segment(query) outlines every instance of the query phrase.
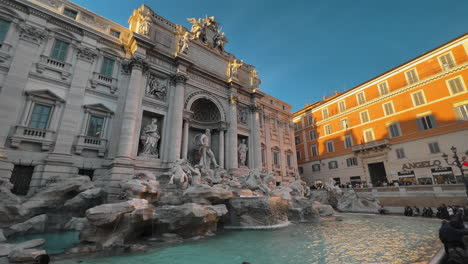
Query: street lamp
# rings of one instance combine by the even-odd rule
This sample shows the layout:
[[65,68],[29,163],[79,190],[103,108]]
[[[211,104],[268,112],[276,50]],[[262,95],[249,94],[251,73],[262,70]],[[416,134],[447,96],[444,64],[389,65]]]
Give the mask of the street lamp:
[[448,165],[453,165],[457,166],[460,170],[463,181],[465,185],[465,188],[467,196],[468,198],[468,179],[466,178],[465,177],[463,169],[463,164],[460,160],[458,155],[457,154],[457,148],[453,146],[452,145],[451,150],[453,153],[453,158],[452,156],[453,161],[451,162],[448,161],[448,155],[444,153],[443,154],[442,156]]

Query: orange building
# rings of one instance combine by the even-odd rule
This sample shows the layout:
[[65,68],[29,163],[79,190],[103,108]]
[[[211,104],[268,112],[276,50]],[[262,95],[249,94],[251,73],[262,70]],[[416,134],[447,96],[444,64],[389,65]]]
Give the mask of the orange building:
[[[300,175],[310,184],[319,184],[332,179],[340,183],[370,183],[377,185],[398,181],[407,184],[437,184],[461,181],[461,173],[458,167],[448,165],[442,157],[443,153],[452,153],[450,147],[455,146],[460,157],[468,155],[468,36],[467,33],[353,88],[343,93],[338,93],[319,102],[306,106],[294,114],[295,139]],[[453,155],[449,155],[450,162]]]

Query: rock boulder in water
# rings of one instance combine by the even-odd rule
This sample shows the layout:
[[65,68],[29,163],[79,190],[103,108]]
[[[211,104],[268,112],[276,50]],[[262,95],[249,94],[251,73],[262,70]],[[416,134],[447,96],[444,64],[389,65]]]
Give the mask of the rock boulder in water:
[[288,214],[288,218],[290,221],[299,222],[318,222],[320,218],[319,214],[319,210],[313,206],[314,204],[310,200],[306,198],[301,198],[303,199],[294,199],[294,200],[290,202],[289,207]]
[[192,202],[207,201],[210,203],[215,204],[223,203],[224,201],[233,197],[234,195],[232,191],[226,189],[216,185],[212,187],[208,185],[204,184],[198,184],[200,185],[191,186],[183,193],[184,197],[189,198]]
[[44,232],[46,228],[47,216],[48,215],[43,214],[42,215],[36,216],[31,218],[24,222],[17,224],[11,226],[5,229],[5,235],[8,237],[12,236],[29,234],[40,233]]
[[288,202],[278,197],[237,197],[229,200],[228,207],[228,213],[225,217],[225,224],[232,226],[243,227],[266,227],[286,223],[288,220]]

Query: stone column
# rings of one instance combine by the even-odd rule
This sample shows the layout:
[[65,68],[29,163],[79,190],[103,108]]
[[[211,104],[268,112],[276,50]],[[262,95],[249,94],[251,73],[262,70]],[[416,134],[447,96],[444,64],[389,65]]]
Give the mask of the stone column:
[[188,78],[185,74],[179,72],[172,76],[172,81],[174,85],[174,91],[173,95],[170,99],[169,106],[170,104],[169,113],[170,119],[168,123],[169,128],[168,135],[171,139],[170,144],[166,144],[168,156],[167,161],[171,162],[175,161],[181,157],[182,126],[183,124],[184,97],[185,91],[185,84]]
[[186,120],[184,121],[183,130],[183,139],[182,154],[182,158],[185,160],[187,160],[188,154],[188,148],[189,128],[189,124],[188,120]]
[[219,133],[219,162],[218,162],[220,167],[223,168],[224,168],[224,150],[225,152],[224,143],[224,132],[225,128],[223,127],[221,127]]
[[135,158],[136,151],[139,135],[134,131],[139,131],[140,124],[138,123],[140,112],[143,93],[142,84],[143,86],[143,73],[147,68],[147,64],[143,58],[134,57],[127,63],[126,67],[131,67],[131,73],[127,90],[124,109],[121,115],[122,122],[117,154],[117,158],[132,160]]
[[76,117],[82,116],[83,111],[82,107],[83,103],[86,86],[92,73],[91,71],[93,62],[97,55],[95,51],[89,48],[83,47],[77,49],[77,59],[74,68],[75,68],[71,82],[69,93],[68,93],[61,122],[57,132],[57,138],[52,157],[53,156],[61,155],[63,159],[66,155],[68,159],[71,157],[72,145],[76,137],[79,133],[79,123],[75,121],[77,120]]
[[261,152],[260,126],[260,116],[261,106],[258,104],[253,104],[249,107],[251,115],[251,125],[250,134],[251,136],[249,140],[253,140],[251,146],[249,153],[252,157],[253,164],[250,165],[250,168],[253,168],[261,170],[262,169]]
[[231,91],[229,113],[229,126],[227,132],[227,152],[226,150],[227,158],[227,169],[237,169],[238,167],[237,146],[238,142],[237,119],[237,104],[238,100],[236,95],[236,91],[234,87],[231,87]]
[[[0,121],[2,125],[0,127],[0,178],[9,179],[13,168],[13,164],[8,162],[6,148],[3,146],[8,145],[7,140],[11,129],[15,127],[21,107],[23,107],[23,93],[26,87],[28,80],[29,71],[31,70],[33,62],[37,59],[41,44],[46,36],[46,31],[26,24],[20,24],[17,28],[19,35],[19,40],[15,48],[15,55],[11,62],[8,73],[5,78],[2,89],[0,91]],[[12,27],[9,31],[12,35],[12,31],[17,29]]]

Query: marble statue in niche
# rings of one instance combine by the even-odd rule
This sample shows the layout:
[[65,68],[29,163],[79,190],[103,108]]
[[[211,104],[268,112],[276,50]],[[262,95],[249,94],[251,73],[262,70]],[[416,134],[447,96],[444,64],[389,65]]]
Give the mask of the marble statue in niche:
[[242,139],[238,146],[238,151],[239,165],[242,167],[246,167],[246,161],[248,149],[248,147],[246,143],[246,139]]
[[204,133],[200,134],[197,135],[198,139],[199,148],[200,160],[197,166],[203,169],[211,169],[211,164],[213,164],[215,168],[219,167],[219,166],[216,161],[215,155],[210,147],[210,129],[206,129]]
[[150,155],[154,156],[159,157],[158,142],[159,142],[160,136],[158,130],[158,124],[157,126],[158,119],[153,117],[150,123],[146,125],[141,134],[140,139],[142,143],[143,147],[141,154],[146,155]]

